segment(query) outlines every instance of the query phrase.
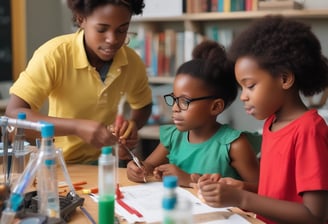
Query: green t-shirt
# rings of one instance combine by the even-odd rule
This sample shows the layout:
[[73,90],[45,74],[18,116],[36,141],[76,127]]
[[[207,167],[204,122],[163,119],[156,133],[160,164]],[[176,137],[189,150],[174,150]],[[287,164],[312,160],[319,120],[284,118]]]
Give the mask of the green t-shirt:
[[240,180],[241,178],[234,168],[229,165],[231,161],[229,156],[230,144],[239,137],[242,132],[234,129],[225,124],[221,126],[217,132],[212,137],[206,141],[201,143],[190,143],[188,140],[188,132],[181,132],[173,125],[164,125],[160,127],[160,141],[169,151],[168,157],[169,163],[174,164],[187,173],[196,173],[200,174],[211,173],[219,173],[224,177],[232,177]]

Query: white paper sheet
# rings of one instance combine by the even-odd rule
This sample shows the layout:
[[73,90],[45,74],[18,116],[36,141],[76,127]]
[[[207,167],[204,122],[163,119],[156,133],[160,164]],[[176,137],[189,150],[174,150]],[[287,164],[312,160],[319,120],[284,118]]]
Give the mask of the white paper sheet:
[[[163,216],[161,204],[162,200],[162,195],[164,190],[162,182],[152,182],[154,183],[149,183],[132,186],[122,187],[120,188],[124,196],[123,201],[131,207],[132,207],[144,216],[140,218],[135,215],[129,213],[116,202],[115,207],[116,213],[122,216],[128,223],[141,222],[145,222],[149,223],[156,222],[160,222]],[[192,206],[192,215],[221,211],[229,211],[228,208],[213,208],[203,203],[196,197],[190,192],[178,186],[177,190],[178,198],[182,198],[186,199],[190,201]],[[232,221],[228,223],[249,223],[239,215],[235,215],[228,219],[223,221]],[[239,222],[235,222],[236,219]],[[239,221],[243,220],[244,222]],[[226,223],[228,222],[221,222]]]

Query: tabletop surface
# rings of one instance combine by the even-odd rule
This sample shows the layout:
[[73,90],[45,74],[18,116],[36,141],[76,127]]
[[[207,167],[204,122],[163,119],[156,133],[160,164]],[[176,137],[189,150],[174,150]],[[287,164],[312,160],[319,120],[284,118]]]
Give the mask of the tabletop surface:
[[[98,166],[80,165],[69,165],[67,166],[72,182],[74,183],[83,181],[88,182],[82,188],[92,188],[97,187],[98,183]],[[222,219],[226,219],[227,216],[234,214],[233,212],[216,212],[195,216],[194,219],[195,223],[198,223],[202,221],[206,221]],[[84,205],[85,208],[97,222],[98,219],[98,207],[97,203],[92,200],[88,195],[83,195],[81,191],[76,191],[80,196],[85,198]],[[126,176],[126,169],[122,168],[119,168],[118,175],[118,182],[121,187],[127,186],[136,185],[139,183],[135,183],[128,180]],[[90,223],[86,216],[82,212],[78,207],[75,212],[71,217],[71,221],[68,223]],[[245,218],[251,223],[257,224],[264,223],[257,219],[256,219],[252,213],[246,213],[237,208],[232,211],[241,215]],[[59,168],[58,171],[58,181],[65,181],[63,173]],[[187,189],[191,191],[193,189]]]

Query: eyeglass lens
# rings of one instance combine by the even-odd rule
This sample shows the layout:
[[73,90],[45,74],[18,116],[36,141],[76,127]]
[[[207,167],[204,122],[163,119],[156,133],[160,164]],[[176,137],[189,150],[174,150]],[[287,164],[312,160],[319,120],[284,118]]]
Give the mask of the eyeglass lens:
[[179,97],[175,97],[171,95],[165,95],[164,97],[165,101],[169,106],[173,106],[175,102],[176,102],[179,108],[183,110],[186,110],[188,108],[189,102],[186,98],[182,97],[181,98]]

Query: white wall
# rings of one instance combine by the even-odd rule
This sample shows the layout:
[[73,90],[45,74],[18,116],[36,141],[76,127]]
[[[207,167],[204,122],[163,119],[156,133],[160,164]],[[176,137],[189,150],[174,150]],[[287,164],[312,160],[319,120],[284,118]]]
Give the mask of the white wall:
[[71,12],[66,5],[66,1],[52,0],[26,0],[26,22],[27,38],[26,42],[27,48],[27,60],[29,60],[36,49],[45,42],[50,39],[56,36],[61,34],[70,33],[72,30]]
[[311,9],[319,9],[328,8],[328,1],[326,0],[300,0],[300,2],[304,2],[304,8]]

